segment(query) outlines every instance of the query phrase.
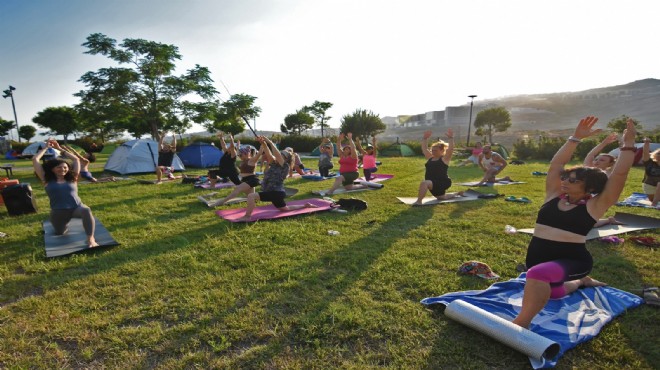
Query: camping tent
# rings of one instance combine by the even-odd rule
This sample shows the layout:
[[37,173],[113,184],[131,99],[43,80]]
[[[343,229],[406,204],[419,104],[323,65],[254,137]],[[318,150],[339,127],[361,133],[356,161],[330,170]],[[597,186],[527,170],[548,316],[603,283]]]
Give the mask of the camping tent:
[[[320,156],[320,152],[319,147],[317,147],[308,155],[311,156],[316,156],[316,157]],[[334,151],[334,156],[338,156],[337,148],[335,143],[332,143]]]
[[383,149],[379,149],[377,155],[385,157],[403,157],[414,156],[415,154],[414,152],[408,145],[400,143],[395,143]]
[[[27,158],[31,157],[35,155],[43,148],[47,146],[47,143],[44,141],[38,141],[30,144],[22,151],[21,156]],[[55,154],[57,157],[60,154],[58,150],[51,148],[45,153],[44,157],[51,157]]]
[[215,146],[204,142],[195,142],[183,148],[179,154],[179,157],[185,166],[199,168],[205,168],[217,166],[222,155],[222,151]]
[[[132,140],[124,143],[117,147],[108,160],[103,170],[112,171],[123,175],[127,174],[155,172],[156,166],[158,162],[158,142],[148,139],[142,139],[138,140]],[[176,171],[184,171],[185,167],[179,158],[175,153],[172,165]]]
[[[643,147],[644,143],[636,143],[635,146],[637,148],[633,163],[637,165],[642,165]],[[650,150],[651,154],[654,150],[660,149],[660,143],[650,143]],[[611,151],[608,154],[618,158],[620,152],[620,148],[616,148]]]

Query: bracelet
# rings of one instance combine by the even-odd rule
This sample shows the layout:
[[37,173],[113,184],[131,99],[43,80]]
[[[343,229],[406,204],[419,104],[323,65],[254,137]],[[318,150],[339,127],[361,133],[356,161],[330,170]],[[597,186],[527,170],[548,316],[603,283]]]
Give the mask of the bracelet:
[[624,147],[620,147],[620,151],[636,151],[637,149],[637,148],[633,146],[629,147],[622,146]]
[[578,143],[582,142],[582,140],[571,135],[571,136],[568,137],[568,141],[569,141],[573,142]]

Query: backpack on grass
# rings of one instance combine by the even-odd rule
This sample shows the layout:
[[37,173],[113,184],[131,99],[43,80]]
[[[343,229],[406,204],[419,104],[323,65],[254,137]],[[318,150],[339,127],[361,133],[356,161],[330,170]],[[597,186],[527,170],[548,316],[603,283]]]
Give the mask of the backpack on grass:
[[367,203],[364,201],[359,199],[353,198],[342,198],[344,199],[340,199],[335,203],[339,205],[341,209],[348,210],[363,210],[367,209]]

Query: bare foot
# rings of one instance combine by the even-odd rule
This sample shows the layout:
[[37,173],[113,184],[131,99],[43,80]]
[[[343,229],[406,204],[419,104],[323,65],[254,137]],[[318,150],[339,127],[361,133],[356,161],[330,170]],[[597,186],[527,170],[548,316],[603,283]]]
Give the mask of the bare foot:
[[247,222],[251,220],[251,216],[250,216],[247,215],[242,217],[236,220],[239,222]]
[[415,202],[411,205],[414,206],[422,206],[422,203],[420,202]]
[[87,239],[87,241],[88,247],[91,248],[98,247],[99,245],[95,240],[95,239],[93,236]]
[[586,287],[590,287],[607,286],[607,283],[601,282],[588,276],[585,277],[581,279],[580,280],[581,286]]
[[308,202],[306,203],[305,204],[305,208],[318,208],[318,205],[316,205]]

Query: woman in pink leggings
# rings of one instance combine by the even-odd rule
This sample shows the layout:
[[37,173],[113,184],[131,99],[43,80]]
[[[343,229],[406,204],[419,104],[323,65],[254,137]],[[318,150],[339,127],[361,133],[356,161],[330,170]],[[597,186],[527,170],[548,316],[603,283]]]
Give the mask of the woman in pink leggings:
[[606,284],[589,277],[592,267],[592,258],[586,248],[586,236],[595,224],[617,200],[622,191],[629,171],[634,159],[634,141],[636,132],[632,119],[628,120],[626,129],[623,134],[623,147],[609,178],[605,172],[598,168],[579,166],[566,169],[564,167],[569,161],[578,144],[582,139],[598,134],[601,130],[592,128],[599,119],[589,116],[580,121],[574,133],[552,158],[546,179],[546,196],[545,201],[538,213],[533,237],[528,247],[526,262],[528,269],[521,310],[513,322],[518,325],[527,328],[535,317],[543,308],[550,298],[560,298],[583,286],[601,286]]

